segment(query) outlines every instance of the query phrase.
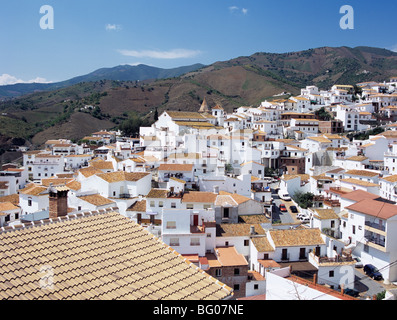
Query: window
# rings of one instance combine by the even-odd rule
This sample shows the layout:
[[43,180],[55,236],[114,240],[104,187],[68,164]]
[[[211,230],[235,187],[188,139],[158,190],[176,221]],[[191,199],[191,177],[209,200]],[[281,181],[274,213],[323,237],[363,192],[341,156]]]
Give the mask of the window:
[[200,238],[191,238],[190,245],[193,246],[200,246]]
[[170,246],[179,246],[179,238],[170,238]]
[[222,275],[222,269],[218,269],[220,268],[216,269],[215,270],[215,276],[217,277],[221,277]]
[[240,285],[238,284],[234,284],[234,291],[239,291],[240,287]]
[[204,204],[203,207],[203,209],[210,209],[211,207],[211,205],[209,204]]
[[186,204],[186,209],[193,209],[193,206],[195,205],[191,204]]
[[234,275],[236,276],[240,275],[240,269],[238,268],[234,268]]
[[163,207],[163,201],[159,201],[159,207]]
[[329,277],[332,277],[330,278],[334,277],[334,270],[330,270],[329,273]]
[[166,225],[166,229],[176,229],[176,221],[167,221]]
[[257,284],[254,285],[254,290],[258,290],[259,289],[259,285]]
[[174,202],[171,203],[171,208],[176,208],[176,203]]
[[249,240],[244,240],[244,246],[249,246]]
[[32,206],[32,200],[30,197],[28,200],[28,206]]
[[211,238],[211,233],[208,233],[206,234],[207,238]]
[[155,207],[155,202],[154,201],[150,201],[150,207]]

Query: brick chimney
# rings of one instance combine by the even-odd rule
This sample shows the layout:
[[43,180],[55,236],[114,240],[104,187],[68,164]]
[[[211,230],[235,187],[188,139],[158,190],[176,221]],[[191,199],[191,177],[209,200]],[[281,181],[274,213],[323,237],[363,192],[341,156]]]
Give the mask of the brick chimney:
[[51,186],[50,184],[49,191],[49,218],[55,218],[67,216],[68,212],[68,205],[67,196],[68,192],[70,189],[65,186],[55,187]]

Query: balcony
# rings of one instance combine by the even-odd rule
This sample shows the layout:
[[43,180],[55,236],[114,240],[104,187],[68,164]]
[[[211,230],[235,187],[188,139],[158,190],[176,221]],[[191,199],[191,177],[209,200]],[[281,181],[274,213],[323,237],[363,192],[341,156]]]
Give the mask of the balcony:
[[121,193],[123,194],[119,194],[119,198],[122,199],[129,199],[133,198],[133,195],[128,193]]
[[363,242],[367,245],[379,250],[384,251],[385,251],[385,239],[380,238],[372,236],[371,234],[364,234],[365,237]]
[[384,225],[382,225],[368,221],[366,221],[365,224],[365,226],[367,226],[371,228],[372,228],[385,232],[386,228]]

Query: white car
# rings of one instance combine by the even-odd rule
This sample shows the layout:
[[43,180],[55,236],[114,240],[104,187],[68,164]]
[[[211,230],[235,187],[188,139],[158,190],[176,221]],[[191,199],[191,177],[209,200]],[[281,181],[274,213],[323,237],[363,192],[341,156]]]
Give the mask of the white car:
[[278,193],[279,198],[286,201],[291,201],[291,198],[288,193],[284,192],[280,190]]
[[298,218],[301,222],[305,223],[310,222],[310,216],[306,214],[302,213],[299,213],[297,216],[297,220]]

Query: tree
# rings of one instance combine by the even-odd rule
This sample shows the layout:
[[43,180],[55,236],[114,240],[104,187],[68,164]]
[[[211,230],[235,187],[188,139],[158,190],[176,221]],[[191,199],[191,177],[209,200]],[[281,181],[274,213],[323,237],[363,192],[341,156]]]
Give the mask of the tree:
[[145,119],[143,120],[142,118],[135,114],[131,115],[127,120],[123,121],[119,128],[122,132],[124,136],[134,137],[138,135],[139,135],[140,127],[142,126],[146,126],[150,123]]
[[315,114],[318,119],[322,121],[330,121],[332,119],[332,115],[328,112],[326,111],[324,107],[321,107],[321,108],[315,111]]
[[306,193],[298,192],[293,196],[294,201],[302,208],[305,209],[312,207],[313,205],[314,194],[309,192]]
[[157,106],[155,109],[154,116],[154,120],[157,121],[159,117],[158,112]]

